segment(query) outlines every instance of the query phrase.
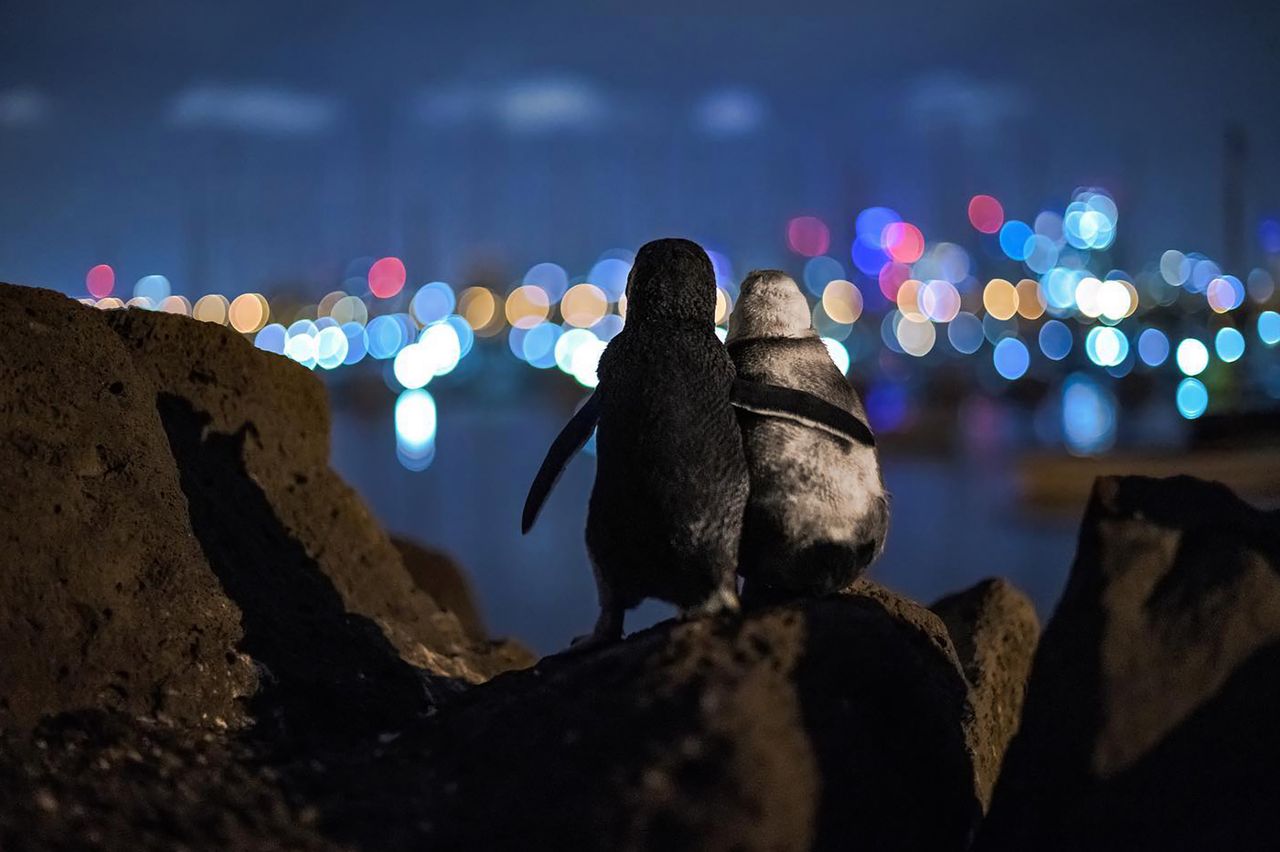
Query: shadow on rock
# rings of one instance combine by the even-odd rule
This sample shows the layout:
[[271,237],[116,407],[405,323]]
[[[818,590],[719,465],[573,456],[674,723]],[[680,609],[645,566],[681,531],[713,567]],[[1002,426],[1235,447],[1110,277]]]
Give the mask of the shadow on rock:
[[334,586],[277,518],[265,496],[243,466],[244,442],[257,439],[251,422],[232,434],[208,431],[208,419],[180,397],[161,392],[156,405],[180,472],[180,485],[188,501],[192,527],[206,558],[230,599],[240,608],[244,636],[238,647],[260,666],[260,690],[248,700],[250,712],[258,720],[252,735],[260,739],[312,739],[374,732],[386,726],[398,725],[427,707],[423,673],[403,662],[372,620],[347,612]]

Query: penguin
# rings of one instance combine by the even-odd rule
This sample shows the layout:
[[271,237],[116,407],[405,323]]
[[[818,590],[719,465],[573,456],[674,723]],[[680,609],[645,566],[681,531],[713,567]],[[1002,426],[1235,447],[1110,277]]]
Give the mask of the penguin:
[[[843,589],[859,577],[883,550],[889,522],[889,498],[883,482],[874,441],[860,397],[832,360],[825,345],[811,325],[810,307],[794,281],[779,270],[751,272],[741,286],[739,299],[731,315],[726,343],[737,372],[736,397],[750,477],[750,495],[743,523],[739,568],[743,581],[743,602],[764,603],[805,595],[820,595]],[[788,412],[766,403],[753,404],[753,389],[802,391]],[[812,417],[798,410],[808,404]]]
[[521,529],[527,532],[564,465],[596,429],[596,475],[589,502],[585,538],[597,585],[600,613],[591,635],[574,641],[579,648],[620,640],[626,611],[649,597],[673,603],[687,616],[738,610],[736,568],[749,482],[742,433],[730,399],[736,375],[728,353],[715,334],[716,282],[709,257],[696,243],[681,239],[662,239],[645,244],[638,252],[626,286],[627,314],[625,327],[610,342],[598,362],[598,388],[557,437],[535,479],[525,506]]

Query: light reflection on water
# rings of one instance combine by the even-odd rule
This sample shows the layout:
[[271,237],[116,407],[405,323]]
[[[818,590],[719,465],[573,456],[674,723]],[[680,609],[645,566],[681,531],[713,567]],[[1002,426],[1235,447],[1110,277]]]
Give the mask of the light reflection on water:
[[[335,409],[332,450],[336,469],[360,492],[387,529],[450,553],[469,573],[491,632],[516,637],[543,653],[565,648],[571,637],[588,632],[596,614],[595,587],[581,537],[594,470],[593,459],[583,454],[569,466],[531,534],[520,536],[519,518],[526,490],[547,446],[563,424],[564,410],[551,404],[507,407],[455,399],[442,400],[437,453],[430,469],[414,474],[397,463],[392,430],[386,421]],[[873,570],[874,579],[926,603],[989,576],[1004,575],[1034,599],[1043,621],[1060,593],[1073,555],[1078,518],[1035,519],[1018,512],[1009,463],[969,457],[946,460],[916,457],[889,457],[884,462],[886,483],[893,496],[893,518],[885,554]],[[637,629],[672,614],[666,605],[650,603],[628,615],[628,630]]]

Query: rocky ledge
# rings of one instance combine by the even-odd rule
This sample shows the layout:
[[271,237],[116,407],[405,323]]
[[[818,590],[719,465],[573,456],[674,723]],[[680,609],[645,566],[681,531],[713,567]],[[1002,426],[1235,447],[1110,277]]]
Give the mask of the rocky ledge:
[[1095,486],[1068,587],[1042,638],[1030,603],[1004,580],[992,579],[926,607],[867,582],[833,596],[722,619],[663,623],[602,649],[535,660],[516,644],[487,637],[461,575],[445,558],[407,542],[392,542],[328,465],[328,414],[322,384],[300,366],[256,350],[235,332],[179,317],[136,311],[100,312],[48,291],[0,285],[0,491],[8,500],[0,527],[0,849],[810,849],[943,850],[1275,848],[1280,841],[1280,738],[1280,518],[1245,505],[1221,486],[1192,480],[1104,479]]

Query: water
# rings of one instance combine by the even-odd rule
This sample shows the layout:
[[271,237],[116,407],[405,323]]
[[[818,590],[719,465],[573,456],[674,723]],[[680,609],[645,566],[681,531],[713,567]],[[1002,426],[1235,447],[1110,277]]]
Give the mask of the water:
[[[527,488],[546,449],[566,418],[563,406],[529,399],[477,402],[443,397],[440,401],[441,414],[435,461],[425,472],[407,472],[396,461],[389,413],[365,415],[342,409],[334,411],[333,454],[335,467],[363,496],[388,530],[450,553],[470,574],[486,621],[494,635],[514,636],[542,653],[563,649],[572,637],[589,631],[596,614],[595,587],[582,539],[587,500],[594,474],[594,460],[583,453],[569,466],[530,535],[520,535],[519,518]],[[886,482],[893,498],[893,518],[885,553],[871,573],[876,580],[926,603],[989,576],[1006,576],[1030,596],[1045,619],[1060,593],[1073,555],[1078,518],[1036,518],[1020,511],[1010,458],[964,455],[948,459],[889,455],[884,460]],[[672,615],[671,607],[651,602],[628,615],[628,631]]]

